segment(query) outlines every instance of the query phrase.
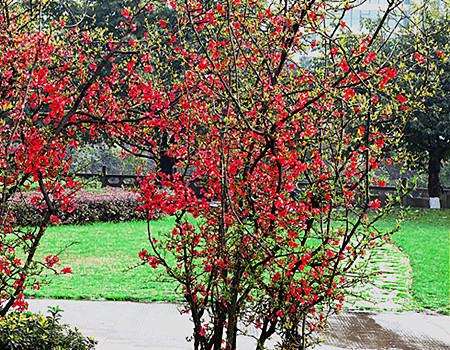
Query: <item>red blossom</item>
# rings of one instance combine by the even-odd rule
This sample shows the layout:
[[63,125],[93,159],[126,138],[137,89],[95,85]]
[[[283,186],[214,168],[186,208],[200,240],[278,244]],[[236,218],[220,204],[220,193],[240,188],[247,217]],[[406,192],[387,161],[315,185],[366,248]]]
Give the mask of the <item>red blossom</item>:
[[159,24],[162,28],[166,28],[167,26],[167,22],[165,20],[161,19],[159,20]]
[[381,205],[381,201],[379,199],[375,199],[375,200],[369,202],[369,205],[370,209],[375,210],[375,211],[379,209]]
[[128,9],[124,8],[122,8],[121,13],[122,16],[127,19],[130,18],[130,13]]
[[60,273],[63,274],[70,274],[72,273],[72,269],[70,267],[66,267],[62,269],[61,269]]
[[45,259],[46,265],[51,268],[52,267],[59,262],[59,257],[57,256],[52,255],[48,255]]
[[426,61],[425,57],[420,54],[421,53],[416,52],[415,54],[414,52],[414,58],[417,62],[421,63],[426,62]]
[[400,95],[397,95],[396,99],[401,103],[406,103],[407,101],[407,100],[403,95],[399,94]]
[[339,66],[344,73],[348,73],[350,71],[350,67],[347,62],[348,61],[342,60],[339,64]]

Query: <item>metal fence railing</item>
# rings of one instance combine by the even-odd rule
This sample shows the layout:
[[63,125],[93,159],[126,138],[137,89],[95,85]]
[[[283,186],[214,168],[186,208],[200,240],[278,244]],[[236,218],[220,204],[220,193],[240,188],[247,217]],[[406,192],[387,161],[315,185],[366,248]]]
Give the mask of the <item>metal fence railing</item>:
[[[76,173],[75,175],[80,178],[98,180],[103,188],[109,186],[113,187],[117,187],[137,185],[138,175],[108,174],[107,169],[104,165],[100,174],[86,173]],[[425,188],[415,188],[402,199],[402,205],[418,208],[429,208],[429,203],[428,190]],[[397,192],[397,188],[392,186],[387,186],[383,187],[379,186],[371,186],[370,189],[371,197],[380,199],[383,203],[388,198],[389,194],[393,195]],[[450,208],[450,188],[443,189],[443,191],[440,200],[442,208]],[[198,192],[199,188],[195,187],[194,191]],[[302,183],[298,186],[302,187]]]

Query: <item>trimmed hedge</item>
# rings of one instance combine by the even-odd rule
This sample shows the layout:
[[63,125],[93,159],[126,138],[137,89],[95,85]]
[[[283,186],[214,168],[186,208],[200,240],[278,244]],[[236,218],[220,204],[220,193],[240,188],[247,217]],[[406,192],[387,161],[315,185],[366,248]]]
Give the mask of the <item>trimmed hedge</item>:
[[[139,203],[137,194],[131,191],[120,188],[106,187],[104,192],[92,192],[83,190],[78,193],[76,200],[76,209],[70,213],[64,212],[57,214],[62,224],[83,224],[97,222],[120,222],[136,220],[144,220],[146,217],[144,213],[138,209]],[[33,226],[42,219],[43,212],[35,207],[31,202],[32,197],[40,196],[39,192],[32,191],[23,194],[21,200],[16,200],[10,204],[16,218],[16,224],[20,226]]]
[[10,313],[4,319],[0,318],[0,349],[5,350],[91,350],[95,348],[96,342],[91,338],[85,338],[78,329],[73,329],[68,325],[58,323],[58,319],[51,317],[46,317],[41,314],[25,313]]

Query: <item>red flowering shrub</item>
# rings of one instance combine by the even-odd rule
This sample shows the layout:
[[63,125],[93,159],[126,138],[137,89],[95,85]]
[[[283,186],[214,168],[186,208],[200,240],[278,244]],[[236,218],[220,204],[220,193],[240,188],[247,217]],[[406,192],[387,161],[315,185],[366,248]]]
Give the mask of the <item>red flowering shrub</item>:
[[[304,2],[261,2],[255,1],[205,2],[195,1],[170,2],[171,18],[149,24],[145,38],[136,43],[141,49],[129,74],[136,83],[127,90],[131,100],[141,110],[127,114],[136,123],[123,129],[121,137],[137,137],[145,142],[135,145],[134,153],[164,155],[175,160],[177,171],[174,175],[152,170],[141,184],[142,207],[150,219],[159,212],[175,216],[175,226],[163,237],[154,237],[149,223],[150,249],[141,251],[139,257],[153,268],[160,267],[179,284],[194,325],[194,349],[236,349],[236,336],[247,326],[257,327],[257,349],[264,349],[268,339],[275,334],[280,335],[282,349],[303,349],[311,345],[313,332],[324,324],[330,312],[341,310],[347,288],[364,279],[356,265],[367,252],[387,235],[373,226],[389,205],[370,198],[369,185],[377,182],[376,169],[389,160],[388,150],[394,149],[403,126],[408,102],[393,84],[397,68],[377,58],[380,32],[398,3],[389,5],[374,35],[355,35],[352,41],[342,44],[341,21],[348,9],[346,2],[313,0]],[[194,181],[202,186],[202,197],[195,196],[190,184]],[[155,1],[151,9],[166,8],[167,3]]]
[[[76,145],[76,141],[69,137],[74,133],[68,130],[66,136],[58,132],[74,113],[65,114],[65,108],[73,104],[80,95],[75,93],[77,87],[75,82],[71,80],[69,72],[81,68],[70,59],[75,53],[72,49],[61,44],[44,32],[33,28],[33,24],[27,12],[22,12],[22,16],[16,15],[20,8],[15,8],[9,1],[2,9],[0,16],[0,74],[1,78],[0,93],[0,170],[1,193],[0,212],[1,221],[0,242],[0,316],[4,316],[12,306],[21,310],[26,308],[26,303],[23,299],[23,293],[28,285],[37,285],[36,277],[45,266],[47,262],[34,262],[34,256],[47,226],[50,221],[59,221],[55,214],[58,210],[71,211],[73,195],[80,185],[67,176],[69,161],[65,158],[68,147]],[[11,200],[19,191],[34,182],[38,184],[41,197],[31,199],[32,204],[44,213],[33,223],[33,228],[25,229],[17,228]],[[61,61],[55,61],[54,57],[61,57]]]
[[[60,223],[61,219],[75,210],[75,197],[82,183],[73,180],[69,173],[71,161],[69,150],[79,146],[79,138],[95,138],[99,132],[94,128],[87,130],[85,125],[93,114],[100,113],[107,118],[127,109],[121,105],[126,102],[117,86],[123,86],[124,82],[117,78],[123,70],[112,67],[115,58],[121,55],[120,64],[129,56],[120,52],[133,30],[132,26],[123,25],[123,39],[103,37],[101,33],[83,31],[74,24],[66,25],[64,19],[49,21],[53,2],[23,2],[5,1],[0,8],[0,216],[0,317],[5,315],[12,307],[23,311],[27,306],[23,296],[27,287],[39,288],[38,277],[44,269],[50,269],[57,273],[69,273],[69,268],[60,269],[54,256],[50,261],[39,261],[34,258],[48,224]],[[32,206],[34,212],[38,213],[28,227],[21,226],[21,221],[26,221],[16,210],[18,201]],[[39,194],[32,194],[28,201],[22,199],[21,194],[32,186],[37,186]]]
[[[57,213],[58,224],[84,224],[96,222],[121,222],[137,220],[144,220],[146,217],[144,213],[138,210],[139,203],[137,194],[131,191],[119,188],[105,188],[105,192],[94,192],[82,190],[78,192],[73,201],[74,207],[72,211],[61,211]],[[15,214],[16,224],[22,226],[33,226],[42,216],[44,211],[32,204],[32,199],[38,197],[42,199],[42,195],[37,192],[29,192],[20,196],[20,200],[16,200],[11,207]]]
[[[15,3],[8,3],[0,22],[0,100],[1,126],[0,169],[2,226],[0,252],[0,316],[13,307],[24,308],[23,291],[45,267],[66,274],[70,269],[55,269],[58,259],[52,255],[42,262],[33,259],[48,224],[75,210],[74,202],[79,185],[68,177],[67,147],[77,147],[79,136],[94,138],[101,134],[135,155],[152,159],[158,166],[141,177],[141,208],[150,220],[161,213],[176,216],[174,228],[157,241],[149,227],[149,249],[140,252],[138,257],[153,268],[162,267],[180,286],[194,325],[194,349],[235,349],[239,328],[251,325],[257,328],[257,349],[264,349],[268,338],[278,333],[282,349],[304,349],[312,343],[311,334],[325,323],[329,312],[341,310],[347,288],[364,278],[355,267],[368,250],[387,235],[373,226],[390,204],[370,199],[369,184],[377,182],[376,169],[387,161],[405,123],[402,117],[409,107],[407,98],[392,84],[398,70],[391,63],[378,59],[379,35],[400,1],[390,3],[372,35],[361,35],[344,44],[342,19],[350,8],[346,1],[261,2],[248,0],[206,2],[187,0],[138,2],[138,7],[122,9],[122,39],[97,37],[76,28],[59,28],[57,23],[39,26]],[[12,207],[14,196],[31,183],[38,182],[40,194],[29,201],[42,214],[32,229],[18,227]],[[139,38],[134,18],[147,10],[154,19]],[[175,164],[176,173],[159,171],[158,162],[165,157]],[[195,196],[191,183],[201,185],[201,196]],[[26,260],[18,258],[17,251],[25,251]],[[160,9],[164,19],[154,14]]]

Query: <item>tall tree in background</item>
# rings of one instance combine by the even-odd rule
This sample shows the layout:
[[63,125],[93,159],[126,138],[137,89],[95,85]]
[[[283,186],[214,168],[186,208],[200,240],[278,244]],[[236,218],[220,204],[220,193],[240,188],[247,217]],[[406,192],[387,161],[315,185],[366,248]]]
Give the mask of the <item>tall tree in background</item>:
[[402,58],[403,68],[399,76],[406,95],[414,105],[414,109],[412,117],[406,125],[404,141],[407,149],[412,154],[412,163],[421,169],[426,169],[428,176],[428,189],[429,197],[437,201],[442,193],[442,188],[439,176],[442,162],[450,158],[450,37],[450,16],[449,5],[444,2],[440,2],[440,8],[436,7],[438,3],[428,2],[419,6],[410,8],[412,13],[398,37],[393,40]]
[[[122,8],[134,9],[140,6],[145,2],[138,0],[85,0],[81,1],[71,0],[67,1],[53,0],[50,3],[52,16],[57,19],[61,16],[68,19],[71,23],[87,31],[102,31],[107,36],[111,36],[117,39],[121,38],[127,31],[126,20],[122,15]],[[170,26],[176,25],[173,9],[169,6],[165,6],[150,12],[139,12],[133,19],[134,30],[132,34],[133,38],[141,38],[144,34],[146,24],[158,21],[163,20]],[[167,155],[165,151],[162,151],[157,155],[145,153],[138,153],[142,157],[151,160],[149,166],[155,166],[168,175],[173,175],[175,160],[171,157]],[[99,130],[104,136],[102,140],[104,145],[108,148],[113,148],[115,143],[127,150],[145,148],[145,141],[143,145],[140,139],[137,143],[134,137],[128,137],[125,133],[122,138],[113,139]],[[177,65],[178,60],[174,62],[170,62],[167,60],[164,64],[172,69],[166,69],[166,76],[161,78],[162,83],[170,85],[172,76],[177,76],[182,69],[182,65]],[[161,150],[168,150],[171,138],[166,134],[161,134],[160,142],[162,146]],[[107,76],[110,65],[101,73]],[[131,48],[131,52],[137,52],[135,48]],[[127,61],[127,56],[121,58]],[[120,58],[116,57],[116,64]],[[184,38],[185,41],[190,38]]]

